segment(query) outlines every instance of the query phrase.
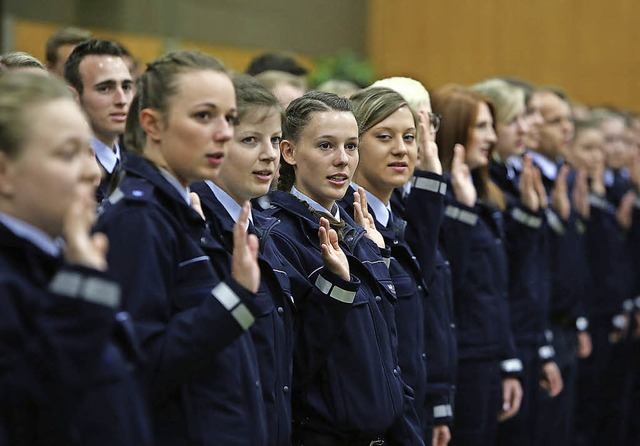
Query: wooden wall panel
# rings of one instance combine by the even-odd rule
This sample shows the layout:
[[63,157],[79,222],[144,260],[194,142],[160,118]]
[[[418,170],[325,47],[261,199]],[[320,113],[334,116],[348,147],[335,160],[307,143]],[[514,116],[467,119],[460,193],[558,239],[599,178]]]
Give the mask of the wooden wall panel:
[[636,0],[617,0],[606,2],[599,0],[546,0],[528,1],[506,0],[450,0],[446,1],[428,0],[368,0],[368,52],[380,77],[409,74],[432,88],[450,82],[473,83],[492,76],[508,75],[524,78],[536,84],[561,86],[573,99],[591,104],[608,104],[640,111],[638,96],[640,61],[640,28],[636,23],[640,13],[640,3]]

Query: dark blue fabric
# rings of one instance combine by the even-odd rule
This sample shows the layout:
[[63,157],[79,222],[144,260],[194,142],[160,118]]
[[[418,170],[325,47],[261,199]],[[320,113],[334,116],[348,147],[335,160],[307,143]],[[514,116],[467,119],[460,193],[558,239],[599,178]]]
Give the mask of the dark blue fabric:
[[266,441],[266,418],[254,345],[251,337],[218,299],[212,296],[212,289],[223,281],[235,294],[240,303],[256,318],[261,315],[261,309],[254,301],[255,297],[230,277],[231,260],[228,251],[210,236],[200,215],[190,208],[178,192],[149,161],[131,154],[125,166],[126,175],[111,201],[105,201],[97,229],[108,234],[110,272],[119,280],[123,288],[123,306],[132,314],[143,351],[147,358],[140,377],[148,386],[151,397],[156,445],[264,445]]
[[1,444],[22,445],[151,445],[149,421],[143,392],[136,383],[133,364],[125,357],[129,340],[120,338],[114,310],[82,299],[58,295],[48,291],[49,283],[58,271],[76,272],[86,278],[108,280],[102,273],[84,268],[66,266],[0,225],[0,293],[2,300],[0,315],[0,418]]
[[[347,225],[342,230],[341,246],[349,260],[351,274],[360,279],[361,284],[352,307],[324,362],[314,362],[312,367],[296,370],[297,391],[294,397],[294,412],[295,426],[300,432],[313,431],[340,437],[386,435],[393,444],[424,444],[407,417],[411,412],[415,420],[411,391],[401,379],[397,358],[397,336],[394,322],[393,307],[396,297],[387,267],[380,256],[380,251],[373,242],[365,238],[363,232],[345,212],[341,211],[341,217]],[[303,274],[312,278],[322,265],[318,236],[319,218],[308,209],[307,205],[288,193],[274,191],[271,195],[271,208],[266,212],[282,221],[274,229],[274,239],[281,253]]]

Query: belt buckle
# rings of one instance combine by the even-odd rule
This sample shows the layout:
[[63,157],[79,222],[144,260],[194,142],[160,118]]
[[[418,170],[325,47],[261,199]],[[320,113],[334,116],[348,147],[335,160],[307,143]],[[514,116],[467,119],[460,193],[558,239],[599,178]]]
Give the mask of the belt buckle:
[[385,441],[382,439],[378,439],[371,441],[369,444],[369,446],[383,446],[385,445]]

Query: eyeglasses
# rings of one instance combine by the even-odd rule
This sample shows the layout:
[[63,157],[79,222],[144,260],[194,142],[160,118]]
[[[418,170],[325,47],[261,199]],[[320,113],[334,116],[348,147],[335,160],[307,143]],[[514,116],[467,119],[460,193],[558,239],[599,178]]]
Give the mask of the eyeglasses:
[[435,135],[439,129],[442,118],[443,117],[439,114],[430,112],[429,115],[430,132]]

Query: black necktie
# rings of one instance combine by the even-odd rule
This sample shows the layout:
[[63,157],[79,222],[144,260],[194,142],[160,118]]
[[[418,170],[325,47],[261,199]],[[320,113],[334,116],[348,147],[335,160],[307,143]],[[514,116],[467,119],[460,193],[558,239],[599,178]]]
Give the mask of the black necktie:
[[387,224],[387,228],[392,229],[394,232],[395,239],[400,241],[404,241],[404,235],[407,223],[402,219],[398,218],[394,218],[393,213],[389,211],[389,220]]

